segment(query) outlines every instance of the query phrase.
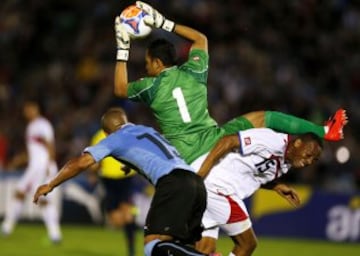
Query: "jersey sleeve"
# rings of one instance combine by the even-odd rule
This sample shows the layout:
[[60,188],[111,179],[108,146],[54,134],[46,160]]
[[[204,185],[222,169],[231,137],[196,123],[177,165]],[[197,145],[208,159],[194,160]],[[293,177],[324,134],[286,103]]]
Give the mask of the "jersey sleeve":
[[35,121],[28,126],[26,134],[27,139],[27,143],[35,142],[35,141],[42,144],[44,142],[51,144],[53,144],[55,139],[54,138],[54,132],[51,125],[47,120],[43,119]]
[[110,137],[107,137],[107,138],[100,141],[101,142],[95,145],[91,146],[90,146],[84,149],[83,153],[87,153],[91,154],[95,161],[98,162],[111,154],[113,150],[111,145],[113,144],[108,143],[108,138]]
[[128,89],[127,94],[129,99],[136,102],[146,102],[147,100],[153,98],[148,94],[152,91],[150,90],[149,90],[154,84],[156,78],[152,77],[146,77],[129,83],[128,85]]
[[241,154],[244,155],[257,154],[263,157],[279,156],[283,156],[287,144],[288,138],[286,134],[274,132],[273,130],[265,128],[253,128],[255,129],[250,129],[239,132],[240,150]]
[[54,131],[50,123],[48,122],[43,122],[38,132],[39,132],[39,137],[41,137],[47,141],[49,143],[53,143],[54,141]]
[[208,67],[209,57],[208,53],[202,50],[198,49],[194,49],[189,52],[189,56],[187,62],[186,62],[179,68],[182,70],[193,75],[197,81],[201,83],[205,83],[207,82],[208,72]]

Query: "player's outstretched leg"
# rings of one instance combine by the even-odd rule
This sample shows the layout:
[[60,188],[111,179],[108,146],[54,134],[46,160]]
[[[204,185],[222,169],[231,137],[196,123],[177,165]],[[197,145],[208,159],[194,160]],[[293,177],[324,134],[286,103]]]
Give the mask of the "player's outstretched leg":
[[336,112],[324,125],[319,125],[304,119],[277,111],[258,111],[247,113],[240,117],[234,119],[223,125],[223,127],[227,134],[231,134],[239,130],[243,130],[253,128],[267,127],[278,131],[290,134],[303,134],[311,132],[315,134],[320,138],[330,141],[337,141],[343,139],[343,128],[348,122],[348,118],[344,109],[340,108]]
[[15,226],[16,225],[22,210],[23,204],[23,200],[20,200],[16,198],[13,198],[10,203],[9,207],[7,208],[5,213],[5,217],[2,224],[1,231],[2,235],[4,236],[8,236],[12,233]]

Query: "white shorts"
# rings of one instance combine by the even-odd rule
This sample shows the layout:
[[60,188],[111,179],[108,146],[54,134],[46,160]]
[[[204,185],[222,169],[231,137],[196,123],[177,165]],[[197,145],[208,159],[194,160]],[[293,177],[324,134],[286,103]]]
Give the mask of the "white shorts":
[[[205,180],[205,184],[207,192],[207,207],[204,213],[202,221],[205,229],[201,236],[211,237],[217,239],[220,227],[228,236],[234,236],[242,233],[252,227],[251,221],[248,215],[248,212],[240,194],[240,192],[235,190],[231,185],[223,181],[219,183],[220,179],[212,174],[210,174]],[[235,155],[229,157],[227,161],[223,161],[216,167],[218,172],[221,173],[222,179],[224,176],[225,170],[233,170],[233,164],[232,160]],[[199,169],[207,154],[204,154],[194,161],[191,165],[195,170]],[[224,179],[232,179],[229,176]]]
[[243,201],[236,196],[235,194],[231,195],[224,195],[214,192],[208,190],[207,205],[206,211],[204,213],[202,221],[205,229],[202,236],[212,237],[216,239],[218,238],[219,228],[220,228],[229,236],[234,236],[242,233],[248,229],[252,226],[246,207]]

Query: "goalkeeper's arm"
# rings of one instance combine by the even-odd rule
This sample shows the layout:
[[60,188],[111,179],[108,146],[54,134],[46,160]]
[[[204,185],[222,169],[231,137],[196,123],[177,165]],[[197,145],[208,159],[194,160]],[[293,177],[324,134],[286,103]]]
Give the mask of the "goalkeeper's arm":
[[116,17],[115,22],[115,34],[117,45],[117,53],[116,57],[117,61],[115,69],[114,82],[114,93],[117,97],[126,98],[127,96],[128,75],[127,74],[127,61],[129,56],[130,42],[130,38],[127,32],[121,23],[119,17]]
[[207,52],[208,50],[208,44],[207,37],[202,33],[196,30],[186,26],[178,24],[176,24],[173,32],[180,36],[193,42],[191,48],[194,49],[199,49],[203,50]]
[[163,29],[170,32],[173,32],[182,37],[191,41],[192,41],[192,48],[201,49],[207,52],[208,48],[207,37],[200,32],[192,28],[182,25],[176,24],[172,21],[168,19],[158,11],[150,5],[144,2],[138,1],[137,0],[136,5],[144,11],[149,14],[149,15],[144,18],[145,23],[152,27],[159,28]]

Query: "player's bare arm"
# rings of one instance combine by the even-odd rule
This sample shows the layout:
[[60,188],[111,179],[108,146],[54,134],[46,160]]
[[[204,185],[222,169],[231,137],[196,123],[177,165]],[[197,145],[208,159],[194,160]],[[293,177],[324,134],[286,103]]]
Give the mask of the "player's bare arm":
[[292,206],[296,207],[300,205],[300,199],[295,189],[285,184],[279,183],[272,189],[275,191],[281,196],[287,200]]
[[37,203],[40,196],[45,195],[50,192],[56,187],[66,181],[77,175],[88,168],[96,162],[93,157],[89,154],[85,153],[80,156],[72,159],[67,162],[62,168],[56,176],[47,184],[41,185],[37,190],[34,196],[33,203]]
[[192,44],[191,49],[200,49],[205,51],[208,52],[208,41],[206,36],[202,33],[192,28],[183,25],[177,24],[176,24],[174,29],[174,33],[188,40],[192,41]]
[[199,171],[196,173],[204,179],[206,178],[206,177],[209,173],[212,167],[225,155],[234,149],[238,148],[240,145],[240,143],[237,135],[229,135],[221,138],[210,152],[202,164]]
[[127,98],[128,81],[127,68],[127,63],[123,61],[118,61],[116,64],[115,68],[114,87],[114,92],[115,96],[122,98]]
[[298,194],[295,189],[287,185],[282,183],[278,183],[277,181],[273,181],[263,185],[260,187],[262,188],[275,191],[282,197],[288,201],[292,206],[297,207],[300,205],[301,201]]
[[96,174],[97,173],[99,172],[101,168],[101,164],[98,162],[96,163],[95,163],[88,168],[88,171]]

